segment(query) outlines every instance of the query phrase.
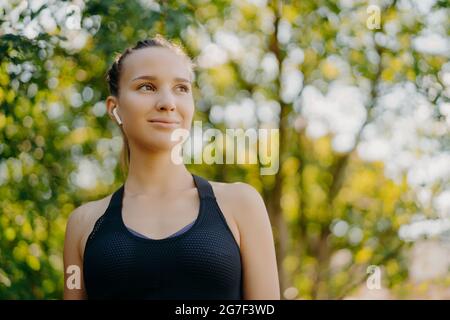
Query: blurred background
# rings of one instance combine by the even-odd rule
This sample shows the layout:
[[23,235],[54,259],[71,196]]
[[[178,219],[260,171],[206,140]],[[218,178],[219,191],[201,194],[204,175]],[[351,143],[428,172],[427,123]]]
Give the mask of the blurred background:
[[263,195],[273,227],[283,299],[450,299],[450,73],[449,2],[436,0],[369,1],[293,0],[204,0],[180,1],[116,0],[32,1],[0,0],[0,299],[61,299],[63,288],[62,250],[67,217],[78,205],[109,195],[124,181],[120,167],[121,132],[106,114],[105,99],[108,93],[104,74],[117,54],[138,41],[159,33],[183,45],[196,64],[196,120],[201,120],[204,128],[278,128],[280,133],[280,168],[276,175],[261,176],[259,164],[229,165],[187,165],[190,171],[211,180],[227,182],[243,181],[252,185]]

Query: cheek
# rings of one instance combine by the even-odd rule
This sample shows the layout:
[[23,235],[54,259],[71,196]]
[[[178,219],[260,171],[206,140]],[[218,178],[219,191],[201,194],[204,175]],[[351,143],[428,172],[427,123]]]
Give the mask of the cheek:
[[187,96],[185,97],[178,97],[175,102],[178,108],[178,112],[185,117],[189,117],[189,116],[194,114],[194,108],[195,110],[194,103],[192,97]]
[[187,104],[185,108],[183,108],[182,113],[185,125],[190,126],[192,122],[194,116],[195,108],[192,102],[191,104]]
[[125,116],[131,121],[135,122],[137,118],[145,118],[145,115],[148,111],[148,106],[152,104],[152,101],[149,101],[148,96],[146,99],[143,95],[139,95],[135,93],[131,92],[131,93],[124,94],[121,98],[119,103],[123,107]]
[[151,98],[148,94],[147,96],[137,93],[139,92],[133,91],[127,91],[123,96],[121,100],[128,106],[132,108],[135,106],[139,106],[143,104],[148,104],[149,100],[151,100]]

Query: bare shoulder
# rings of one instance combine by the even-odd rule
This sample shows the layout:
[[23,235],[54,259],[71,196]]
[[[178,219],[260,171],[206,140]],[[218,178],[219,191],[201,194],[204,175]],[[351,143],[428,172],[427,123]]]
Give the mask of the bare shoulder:
[[104,206],[106,210],[106,208],[112,195],[109,195],[101,199],[87,202],[76,208],[70,215],[68,220],[68,224],[77,225],[83,226],[90,223],[93,220],[97,220],[102,214],[101,210]]
[[229,225],[239,244],[242,237],[242,233],[247,231],[252,225],[256,219],[268,221],[266,208],[262,197],[258,191],[251,185],[243,182],[227,183],[209,181],[213,188],[218,204],[226,218]]
[[261,205],[265,207],[263,199],[259,192],[250,184],[241,182],[227,183],[218,182],[210,181],[217,199],[222,202],[236,205],[240,208],[244,208],[248,209],[253,208],[261,208]]
[[112,195],[112,194],[98,200],[90,201],[85,203],[73,210],[68,219],[66,230],[66,233],[71,233],[78,241],[81,256],[83,255],[85,243],[95,223],[106,210]]

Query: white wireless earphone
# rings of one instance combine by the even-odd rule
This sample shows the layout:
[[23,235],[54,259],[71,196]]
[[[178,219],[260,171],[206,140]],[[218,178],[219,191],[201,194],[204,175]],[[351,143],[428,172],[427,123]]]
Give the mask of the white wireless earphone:
[[122,122],[118,114],[117,113],[117,107],[113,107],[115,108],[112,110],[112,114],[113,112],[115,119],[116,117],[116,120],[120,126],[122,123]]

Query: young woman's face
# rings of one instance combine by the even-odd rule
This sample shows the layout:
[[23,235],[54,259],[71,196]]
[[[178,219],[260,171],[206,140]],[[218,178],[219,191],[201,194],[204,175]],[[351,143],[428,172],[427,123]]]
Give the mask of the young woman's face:
[[156,149],[170,149],[178,142],[171,139],[172,132],[179,127],[190,131],[194,112],[194,104],[192,92],[190,70],[186,59],[166,48],[153,47],[136,50],[125,58],[123,62],[119,83],[118,113],[123,123],[123,129],[130,143],[137,144],[145,148]]

